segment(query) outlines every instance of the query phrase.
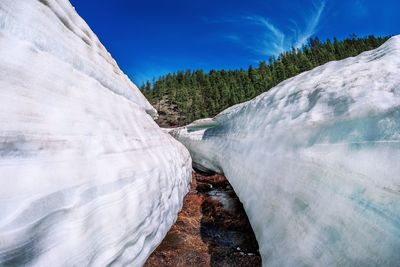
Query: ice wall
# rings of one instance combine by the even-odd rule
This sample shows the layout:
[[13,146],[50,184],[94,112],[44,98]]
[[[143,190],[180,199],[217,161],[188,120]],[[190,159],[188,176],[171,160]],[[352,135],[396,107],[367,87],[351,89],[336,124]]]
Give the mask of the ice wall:
[[139,91],[122,72],[95,35],[66,0],[0,0],[0,266],[96,266],[117,265],[140,266],[164,236],[175,219],[187,191],[191,170],[191,159],[186,149],[174,139],[160,130],[150,116],[157,114]]
[[285,81],[269,91],[248,102],[231,107],[212,119],[196,122],[186,127],[175,129],[171,133],[189,149],[195,166],[204,170],[212,170],[225,173],[243,203],[259,242],[264,266],[399,266],[400,260],[400,35],[392,38],[379,48],[345,60],[329,63]]

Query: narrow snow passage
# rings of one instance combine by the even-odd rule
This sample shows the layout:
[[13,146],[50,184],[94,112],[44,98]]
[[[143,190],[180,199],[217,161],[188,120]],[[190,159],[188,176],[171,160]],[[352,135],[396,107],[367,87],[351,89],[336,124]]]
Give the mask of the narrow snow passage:
[[189,149],[195,167],[224,173],[242,201],[258,241],[264,266],[398,266],[400,262],[400,103],[400,36],[394,36],[377,49],[340,61],[331,62],[287,80],[252,100],[229,108],[212,119],[198,121],[188,126],[170,130],[172,134]]
[[150,257],[145,265],[147,267],[170,266],[180,266],[184,267],[191,266],[229,266],[254,267],[261,266],[261,258],[258,251],[258,245],[244,209],[233,189],[225,177],[221,175],[204,175],[194,172],[190,192],[185,198],[183,208],[179,215],[177,220],[161,244]]

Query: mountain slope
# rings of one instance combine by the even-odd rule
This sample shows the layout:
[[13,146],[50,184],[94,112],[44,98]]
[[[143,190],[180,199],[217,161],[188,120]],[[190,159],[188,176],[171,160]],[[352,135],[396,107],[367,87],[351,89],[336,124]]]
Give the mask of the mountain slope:
[[212,119],[198,121],[186,127],[174,129],[171,133],[189,149],[195,166],[200,169],[224,172],[243,203],[259,243],[264,266],[396,266],[400,261],[400,167],[398,163],[400,153],[400,36],[395,36],[377,49],[346,60],[331,62],[287,80],[252,100],[227,109]]
[[[378,47],[387,41],[389,37],[379,37],[371,36],[359,38],[353,36],[339,41],[335,37],[333,41],[328,40],[321,42],[318,38],[312,39],[300,49],[295,49],[281,53],[277,58],[271,57],[268,63],[261,61],[257,67],[251,66],[247,69],[233,70],[212,70],[208,72],[187,70],[168,74],[161,77],[152,84],[148,82],[142,86],[141,90],[159,112],[161,116],[158,122],[162,123],[172,117],[177,118],[173,121],[181,127],[195,120],[216,115],[225,109],[233,105],[249,100],[279,84],[280,82],[333,60],[341,60]],[[173,110],[166,108],[167,103]]]

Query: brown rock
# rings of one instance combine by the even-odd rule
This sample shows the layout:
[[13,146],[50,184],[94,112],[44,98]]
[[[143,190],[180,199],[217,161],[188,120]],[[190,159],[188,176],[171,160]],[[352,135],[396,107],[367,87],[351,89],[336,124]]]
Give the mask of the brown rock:
[[[176,222],[172,227],[163,241],[149,258],[144,266],[151,267],[171,266],[175,267],[188,266],[194,267],[199,266],[249,266],[254,267],[261,266],[261,258],[258,251],[258,245],[242,205],[226,179],[223,175],[202,176],[194,171],[190,190],[184,200],[184,204]],[[225,202],[231,203],[229,209],[224,206]],[[218,197],[224,195],[224,200]]]

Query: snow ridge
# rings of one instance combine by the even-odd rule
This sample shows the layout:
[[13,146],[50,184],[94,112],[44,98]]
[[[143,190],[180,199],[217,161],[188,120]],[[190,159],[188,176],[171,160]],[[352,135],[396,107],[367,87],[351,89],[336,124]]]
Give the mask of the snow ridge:
[[156,111],[148,102],[137,88],[119,68],[117,64],[85,22],[76,14],[75,10],[68,1],[62,0],[39,0],[21,1],[5,0],[0,3],[1,14],[0,15],[0,29],[2,34],[17,37],[20,41],[24,41],[30,43],[33,49],[45,53],[71,65],[76,71],[81,71],[86,75],[94,79],[104,87],[114,92],[127,98],[145,109],[152,115],[156,115]]
[[191,173],[191,158],[186,149],[170,136],[162,131],[148,114],[156,115],[154,110],[136,87],[123,73],[92,31],[76,13],[67,0],[1,0],[0,5],[0,241],[0,266],[124,266],[141,266],[156,246],[160,243],[174,221],[187,191]]
[[243,203],[259,243],[264,266],[396,266],[400,261],[400,167],[398,163],[400,157],[400,36],[395,36],[378,48],[355,57],[329,63],[282,82],[274,88],[250,101],[229,108],[215,117],[211,127],[183,127],[171,131],[172,135],[184,144],[190,151],[194,165],[201,168],[225,173]]

